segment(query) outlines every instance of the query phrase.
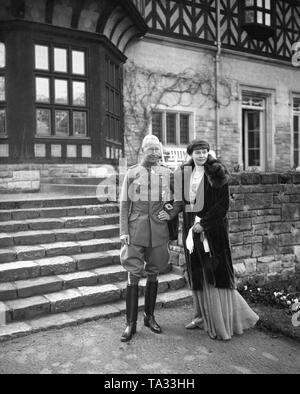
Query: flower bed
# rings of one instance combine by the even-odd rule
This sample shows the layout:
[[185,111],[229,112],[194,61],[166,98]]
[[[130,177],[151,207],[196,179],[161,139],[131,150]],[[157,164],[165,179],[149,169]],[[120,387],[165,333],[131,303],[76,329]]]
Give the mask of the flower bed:
[[286,335],[300,341],[300,281],[295,279],[294,283],[274,283],[259,287],[254,283],[245,283],[238,288],[240,293],[257,313],[261,317],[257,327]]
[[279,285],[267,285],[262,287],[258,287],[253,284],[247,283],[242,286],[238,289],[242,296],[250,303],[266,305],[282,309],[286,309],[287,313],[292,314],[300,310],[300,291],[298,290],[296,285],[290,285],[287,287],[283,287]]

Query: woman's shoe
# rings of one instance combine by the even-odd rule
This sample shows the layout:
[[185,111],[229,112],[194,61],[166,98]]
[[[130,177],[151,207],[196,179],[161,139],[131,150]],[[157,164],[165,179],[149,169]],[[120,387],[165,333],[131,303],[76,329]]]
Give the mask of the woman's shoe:
[[201,328],[199,329],[203,328],[203,318],[197,318],[195,319],[190,323],[185,326],[186,329],[194,329]]

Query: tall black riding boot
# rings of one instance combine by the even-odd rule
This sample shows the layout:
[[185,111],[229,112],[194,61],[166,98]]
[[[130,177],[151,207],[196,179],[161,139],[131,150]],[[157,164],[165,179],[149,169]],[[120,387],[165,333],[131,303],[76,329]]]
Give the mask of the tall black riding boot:
[[145,326],[150,328],[153,332],[158,334],[162,332],[161,328],[155,320],[154,313],[154,312],[156,301],[158,286],[158,281],[155,282],[147,281],[145,293],[145,303],[144,324]]
[[138,285],[128,285],[127,287],[126,300],[126,309],[127,325],[125,330],[121,338],[121,342],[126,342],[130,341],[132,337],[136,332],[136,326],[138,311]]

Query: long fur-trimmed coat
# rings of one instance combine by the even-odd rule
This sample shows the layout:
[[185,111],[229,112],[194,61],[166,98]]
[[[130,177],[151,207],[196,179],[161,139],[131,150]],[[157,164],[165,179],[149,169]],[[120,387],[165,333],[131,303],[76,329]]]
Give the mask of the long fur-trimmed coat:
[[[174,208],[170,216],[173,217],[181,211],[183,212],[183,242],[185,253],[190,287],[193,290],[202,290],[203,286],[204,274],[208,283],[218,288],[234,288],[235,286],[228,227],[227,213],[229,208],[229,174],[225,166],[218,160],[209,155],[206,163],[204,166],[205,171],[204,180],[204,205],[201,211],[197,211],[197,202],[192,208],[189,201],[190,179],[195,166],[193,159],[179,168],[174,172],[175,188],[175,195]],[[205,253],[203,247],[199,234],[194,234],[194,251],[191,255],[186,247],[186,240],[189,230],[194,225],[195,215],[201,218],[200,223],[204,229],[204,232],[209,244],[210,250],[210,254]]]

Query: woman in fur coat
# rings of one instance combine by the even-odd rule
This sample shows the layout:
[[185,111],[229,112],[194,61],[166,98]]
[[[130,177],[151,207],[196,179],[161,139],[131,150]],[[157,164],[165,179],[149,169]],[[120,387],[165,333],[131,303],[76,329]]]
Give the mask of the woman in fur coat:
[[229,340],[235,334],[242,334],[244,330],[254,326],[259,318],[251,309],[236,289],[234,275],[229,237],[227,213],[229,208],[229,175],[225,166],[218,160],[209,154],[210,148],[208,142],[195,140],[188,146],[187,153],[191,156],[191,160],[176,170],[174,175],[175,197],[174,208],[169,214],[163,211],[159,213],[160,220],[172,220],[181,210],[183,214],[183,242],[185,253],[189,283],[192,290],[195,315],[193,321],[185,327],[189,329],[200,327],[204,329],[213,339]]

